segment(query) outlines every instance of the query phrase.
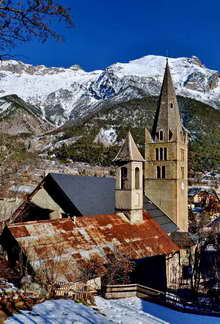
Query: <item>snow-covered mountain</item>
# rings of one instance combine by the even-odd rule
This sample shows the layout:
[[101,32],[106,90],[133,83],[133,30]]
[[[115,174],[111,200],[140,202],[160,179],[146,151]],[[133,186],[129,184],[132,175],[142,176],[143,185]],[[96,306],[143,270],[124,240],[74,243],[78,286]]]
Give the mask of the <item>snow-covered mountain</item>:
[[[83,117],[92,112],[100,108],[106,103],[126,101],[135,98],[140,98],[147,95],[158,95],[160,90],[166,61],[164,57],[160,56],[148,55],[136,60],[131,61],[127,63],[117,63],[110,66],[104,70],[99,70],[91,72],[86,72],[76,65],[74,65],[67,69],[63,68],[49,68],[42,65],[38,66],[34,66],[13,60],[0,62],[0,93],[2,96],[15,94],[27,102],[40,108],[42,112],[42,116],[58,125],[62,124],[68,120],[74,120]],[[202,65],[197,57],[187,58],[170,58],[169,62],[177,94],[185,97],[189,97],[208,104],[216,108],[220,108],[220,76],[219,72],[209,69]]]
[[54,128],[54,125],[48,121],[44,117],[43,119],[42,113],[40,109],[26,102],[20,98],[16,95],[9,95],[0,97],[0,129],[5,133],[12,135],[18,135],[22,134],[37,135],[50,131]]

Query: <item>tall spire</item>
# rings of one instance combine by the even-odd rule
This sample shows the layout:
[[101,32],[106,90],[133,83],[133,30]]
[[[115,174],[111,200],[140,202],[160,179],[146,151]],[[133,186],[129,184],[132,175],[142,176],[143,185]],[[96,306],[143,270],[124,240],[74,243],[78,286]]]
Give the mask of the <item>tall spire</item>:
[[172,135],[176,128],[180,123],[180,117],[178,105],[176,97],[175,91],[172,80],[168,61],[168,57],[166,60],[166,64],[163,82],[161,91],[157,110],[152,131],[152,136],[154,140],[159,137],[159,132],[161,131],[163,132],[162,139],[163,141],[167,141],[171,140]]

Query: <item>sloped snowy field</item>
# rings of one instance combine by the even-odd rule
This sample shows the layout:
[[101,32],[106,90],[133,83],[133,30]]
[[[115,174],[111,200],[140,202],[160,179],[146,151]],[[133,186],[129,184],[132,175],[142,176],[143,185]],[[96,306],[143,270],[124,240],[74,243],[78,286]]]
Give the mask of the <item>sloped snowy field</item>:
[[175,324],[220,324],[220,318],[181,313],[168,308],[144,301],[136,297],[118,300],[106,300],[100,297],[96,297],[97,306],[102,314],[107,316],[103,316],[95,312],[92,308],[76,303],[71,300],[62,299],[58,300],[51,300],[35,306],[31,311],[23,311],[22,314],[16,314],[5,322],[8,324],[87,324],[108,324],[112,323],[123,324],[164,324],[168,323]]

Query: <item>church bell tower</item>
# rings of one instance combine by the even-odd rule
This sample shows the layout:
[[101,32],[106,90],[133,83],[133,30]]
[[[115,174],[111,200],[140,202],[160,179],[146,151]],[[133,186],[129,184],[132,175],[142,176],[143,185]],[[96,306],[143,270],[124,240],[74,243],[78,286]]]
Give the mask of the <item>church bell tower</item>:
[[146,195],[172,219],[177,225],[181,231],[188,231],[188,166],[188,136],[187,132],[181,123],[179,109],[170,71],[169,65],[167,60],[165,71],[160,97],[151,134],[146,129],[145,134],[145,191]]
[[115,200],[115,205],[116,213],[123,213],[128,219],[132,224],[139,223],[143,222],[143,164],[144,160],[137,147],[130,132],[129,132],[119,152],[113,161],[117,166],[116,177]]

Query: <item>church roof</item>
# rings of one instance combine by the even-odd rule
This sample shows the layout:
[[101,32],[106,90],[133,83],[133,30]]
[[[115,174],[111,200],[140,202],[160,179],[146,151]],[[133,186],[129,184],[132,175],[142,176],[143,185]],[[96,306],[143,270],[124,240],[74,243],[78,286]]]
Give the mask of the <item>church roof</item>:
[[143,162],[145,161],[138,149],[130,132],[130,130],[120,150],[114,159],[113,162],[123,162],[138,161]]
[[139,224],[130,224],[125,217],[115,214],[96,215],[92,217],[79,217],[74,221],[69,218],[52,220],[36,221],[13,224],[8,225],[2,236],[5,242],[8,229],[11,234],[22,248],[26,251],[29,261],[35,269],[39,264],[39,260],[50,261],[56,258],[61,269],[60,276],[60,280],[65,281],[74,281],[74,274],[71,267],[71,261],[78,263],[88,260],[93,257],[97,257],[105,263],[109,254],[114,254],[115,249],[132,259],[140,259],[148,256],[163,255],[169,254],[179,250],[177,246],[169,237],[161,227],[152,219],[148,213],[143,212],[143,223]]
[[158,107],[156,113],[153,127],[152,132],[152,137],[155,138],[156,134],[156,132],[162,129],[164,130],[168,138],[168,134],[170,129],[175,129],[180,123],[181,125],[179,109],[176,97],[175,90],[172,79],[168,62],[168,60],[167,59],[165,70],[162,86],[159,100]]
[[[115,212],[115,178],[109,178],[86,176],[76,176],[65,174],[54,174],[52,173],[47,175],[41,184],[34,190],[33,195],[43,186],[43,187],[54,201],[60,206],[65,213],[71,216],[91,216],[101,214],[111,214]],[[143,207],[156,222],[168,233],[176,231],[177,227],[175,223],[158,207],[144,195],[143,200]],[[19,208],[13,215],[14,221],[19,222],[24,218],[23,214],[21,213]],[[30,204],[30,201],[24,201],[21,207],[25,210],[25,205]]]
[[115,212],[115,179],[110,177],[75,176],[74,175],[49,173],[22,204],[19,207],[12,216],[13,220],[18,222],[25,218],[24,217],[32,198],[41,188],[44,188],[49,195],[58,206],[60,206],[63,211],[71,216],[87,216],[99,214],[107,214]]
[[62,208],[66,213],[70,213],[77,216],[79,215],[88,216],[92,215],[114,213],[115,207],[115,199],[114,195],[115,185],[115,179],[108,177],[78,176],[69,175],[63,174],[55,174],[51,173],[45,178],[44,187],[45,189],[51,196]]
[[143,207],[145,211],[149,213],[149,214],[161,227],[165,232],[169,233],[173,233],[177,231],[178,229],[177,225],[157,206],[145,195],[144,194],[143,201]]

